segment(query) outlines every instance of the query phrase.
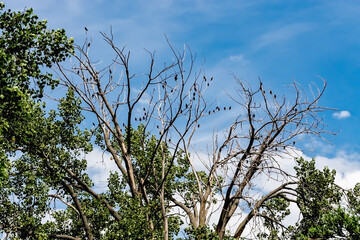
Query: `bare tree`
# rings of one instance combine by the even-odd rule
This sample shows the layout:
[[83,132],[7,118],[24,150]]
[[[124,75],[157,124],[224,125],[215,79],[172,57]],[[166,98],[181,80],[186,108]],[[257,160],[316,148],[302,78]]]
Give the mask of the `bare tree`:
[[[169,205],[165,200],[166,191],[165,184],[185,138],[190,138],[195,129],[200,118],[204,116],[207,104],[202,95],[208,85],[204,84],[205,78],[200,78],[200,74],[193,74],[192,69],[195,58],[189,50],[190,60],[185,62],[185,53],[190,49],[185,48],[181,53],[169,45],[174,57],[173,62],[160,67],[156,66],[154,53],[148,52],[150,57],[150,65],[147,73],[137,75],[131,73],[129,64],[130,52],[126,52],[125,48],[120,49],[114,44],[112,35],[102,34],[105,40],[113,50],[115,56],[111,64],[100,69],[91,60],[89,55],[90,43],[86,43],[82,46],[77,46],[78,54],[74,55],[78,64],[69,69],[58,65],[58,70],[63,84],[75,90],[85,104],[83,109],[96,116],[96,123],[100,128],[106,150],[110,153],[122,175],[127,178],[127,183],[133,197],[141,199],[144,205],[148,205],[150,201],[145,184],[153,174],[157,176],[155,167],[149,167],[144,175],[135,174],[132,157],[132,128],[140,124],[144,127],[144,132],[154,132],[158,139],[157,145],[152,154],[148,160],[152,166],[158,151],[165,152],[163,142],[167,143],[172,155],[169,161],[164,154],[163,157],[160,178],[153,187],[160,200],[164,223],[164,239],[168,239],[168,225],[167,216],[169,212]],[[83,182],[79,182],[75,175],[73,177],[81,187],[95,198],[100,199],[99,195]],[[115,219],[120,220],[114,208],[102,197],[103,202]],[[148,215],[149,228],[154,229],[151,217]],[[119,148],[115,147],[113,140]],[[120,75],[116,75],[120,71]],[[115,75],[118,79],[114,79]]]
[[[198,215],[197,223],[190,222],[196,227],[206,225],[214,191],[218,191],[222,196],[222,204],[221,213],[216,228],[217,233],[223,239],[226,228],[236,212],[241,209],[242,218],[233,236],[239,238],[243,233],[250,220],[256,217],[263,217],[259,210],[267,200],[279,196],[295,202],[296,192],[292,187],[296,182],[293,176],[283,170],[277,159],[291,154],[297,141],[306,135],[313,135],[321,137],[323,133],[328,133],[324,128],[322,121],[317,114],[324,111],[328,108],[318,106],[318,101],[323,94],[326,86],[325,80],[322,88],[313,93],[313,99],[309,100],[305,94],[294,81],[293,86],[293,98],[278,96],[270,90],[266,92],[260,79],[258,88],[253,89],[235,77],[239,86],[238,95],[233,97],[233,101],[237,103],[240,107],[239,115],[226,131],[225,136],[221,141],[217,137],[212,151],[209,155],[213,159],[208,168],[209,170],[206,183],[197,178],[199,188],[198,193],[199,202],[194,203],[192,207],[194,214],[189,214],[190,219]],[[269,178],[278,179],[280,186],[267,193],[262,192],[263,197],[253,198],[254,192],[249,190],[255,190],[257,178],[266,173]],[[186,212],[190,212],[189,208],[174,200]],[[225,177],[225,181],[220,182],[216,179],[219,175]],[[186,145],[186,151],[190,151]]]
[[[259,210],[267,200],[279,196],[293,200],[296,194],[291,186],[297,182],[282,170],[277,158],[289,153],[301,136],[308,135],[320,136],[325,132],[323,123],[317,114],[327,109],[317,105],[325,89],[326,85],[316,91],[310,100],[294,81],[293,88],[294,96],[280,96],[264,88],[261,80],[255,89],[236,78],[239,88],[237,96],[232,96],[238,115],[225,131],[223,137],[216,134],[209,154],[211,161],[207,166],[208,172],[202,172],[195,166],[194,161],[197,150],[192,143],[201,119],[221,110],[230,110],[231,107],[211,107],[204,95],[205,90],[210,86],[213,79],[192,71],[195,59],[188,47],[180,52],[169,44],[174,60],[168,64],[158,65],[155,61],[155,54],[149,51],[150,63],[146,74],[132,74],[130,64],[130,52],[116,46],[112,35],[101,34],[115,55],[111,63],[98,69],[99,65],[90,59],[90,42],[77,47],[76,65],[69,69],[58,64],[58,71],[63,84],[73,89],[83,101],[84,109],[93,116],[102,135],[104,147],[111,155],[120,172],[127,180],[127,184],[133,198],[139,198],[144,206],[149,206],[153,194],[147,194],[151,190],[160,200],[164,231],[163,239],[168,239],[168,217],[172,209],[179,208],[183,211],[194,229],[207,225],[213,212],[214,201],[220,197],[221,205],[220,209],[221,213],[216,226],[216,231],[222,240],[231,219],[235,218],[236,212],[240,210],[243,216],[237,226],[234,237],[239,238],[251,220],[262,216]],[[154,133],[158,140],[154,150],[147,160],[151,164],[145,172],[140,173],[134,169],[132,129],[141,124],[146,132]],[[194,183],[193,189],[173,192],[166,188],[166,183],[179,157],[179,153],[183,154],[190,167],[189,174],[193,177]],[[74,184],[66,188],[71,189],[75,186],[102,202],[116,220],[121,221],[116,209],[106,198],[102,197],[73,173],[68,172]],[[260,174],[267,174],[271,177],[282,175],[279,186],[261,196],[256,198],[249,189],[253,189]],[[162,153],[161,170],[154,167],[158,151]],[[147,214],[149,229],[155,229],[152,217]],[[145,187],[152,177],[156,179],[151,189]],[[77,211],[81,213],[81,206],[76,206]],[[170,159],[165,153],[170,150]],[[187,62],[186,53],[190,54]]]

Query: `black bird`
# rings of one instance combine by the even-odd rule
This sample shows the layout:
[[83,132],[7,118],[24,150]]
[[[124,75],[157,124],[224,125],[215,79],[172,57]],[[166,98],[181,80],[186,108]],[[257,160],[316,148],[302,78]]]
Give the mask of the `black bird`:
[[177,81],[178,77],[178,75],[175,75],[174,80]]
[[231,106],[230,105],[229,110],[231,110]]
[[84,27],[86,32],[87,31],[88,31],[87,27]]

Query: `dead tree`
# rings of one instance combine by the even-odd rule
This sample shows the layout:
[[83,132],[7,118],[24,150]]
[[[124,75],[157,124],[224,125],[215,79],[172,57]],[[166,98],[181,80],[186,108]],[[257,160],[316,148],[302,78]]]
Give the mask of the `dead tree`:
[[[213,151],[208,154],[212,161],[208,165],[207,182],[197,177],[198,187],[198,193],[194,195],[194,199],[198,199],[191,207],[183,205],[174,198],[174,202],[188,214],[190,219],[196,219],[196,221],[190,221],[195,227],[202,226],[208,223],[209,212],[215,192],[221,196],[221,213],[217,222],[216,231],[222,240],[231,219],[241,216],[233,236],[237,238],[241,237],[246,226],[256,217],[263,217],[259,211],[265,201],[275,197],[280,196],[295,203],[296,193],[293,187],[296,183],[296,179],[283,170],[277,159],[287,156],[293,156],[292,151],[297,141],[306,136],[314,135],[320,137],[328,132],[324,129],[324,125],[318,114],[328,109],[317,105],[318,101],[323,94],[326,86],[326,81],[321,89],[316,88],[316,92],[312,92],[312,99],[307,98],[305,91],[301,90],[295,81],[292,85],[292,96],[280,96],[275,94],[270,90],[264,89],[261,79],[257,88],[253,89],[235,77],[239,86],[238,95],[231,98],[240,107],[236,108],[239,113],[235,120],[226,131],[223,138],[216,137],[213,147]],[[257,186],[256,179],[264,174],[273,179],[277,179],[279,183],[271,192],[261,192],[262,197],[254,197],[254,190]],[[190,153],[189,143],[185,148]],[[218,180],[219,176],[224,178],[223,182]]]
[[[192,71],[195,59],[187,47],[181,53],[169,44],[173,57],[172,62],[159,66],[156,62],[154,53],[149,52],[150,60],[148,71],[144,74],[132,74],[130,64],[130,51],[116,46],[112,35],[101,34],[115,55],[111,63],[99,68],[97,63],[92,62],[89,52],[90,44],[86,43],[77,47],[77,52],[74,56],[76,64],[71,69],[58,65],[58,71],[63,84],[73,89],[80,97],[84,105],[83,109],[96,118],[95,125],[99,126],[106,151],[110,153],[120,172],[126,178],[132,197],[140,199],[145,207],[150,201],[146,184],[150,177],[155,176],[157,180],[152,189],[159,197],[164,229],[164,239],[168,239],[168,212],[175,207],[180,208],[185,214],[194,228],[207,225],[213,212],[214,200],[221,201],[220,216],[217,222],[216,231],[222,239],[230,222],[240,210],[242,217],[234,234],[236,238],[240,237],[251,220],[261,216],[258,211],[266,200],[281,195],[290,199],[295,194],[291,186],[296,183],[281,167],[276,158],[289,153],[301,136],[308,135],[320,136],[325,132],[323,123],[317,114],[327,109],[318,106],[318,101],[323,94],[326,84],[312,96],[311,101],[294,81],[293,86],[293,96],[280,96],[264,88],[261,80],[255,89],[236,78],[239,87],[238,96],[231,96],[237,106],[223,107],[218,106],[210,108],[209,100],[204,97],[204,92],[211,84],[212,79]],[[229,125],[223,137],[217,136],[212,144],[212,150],[209,154],[211,160],[207,167],[206,176],[196,168],[193,162],[197,151],[192,143],[201,119],[222,109],[236,111],[238,115]],[[158,139],[156,148],[149,158],[150,166],[144,175],[135,174],[132,156],[132,128],[140,124],[144,127],[144,132],[152,132]],[[165,184],[180,152],[184,154],[190,165],[190,171],[194,179],[196,191],[184,192],[179,191],[174,195],[169,196]],[[267,174],[271,177],[282,176],[278,186],[256,199],[249,190],[254,188],[256,178],[262,174]],[[73,173],[68,173],[76,186],[102,202],[116,220],[122,220],[113,206]],[[157,151],[163,152],[161,172],[153,168]],[[149,229],[154,229],[153,220],[148,214]],[[166,158],[164,143],[171,153],[170,159]],[[189,51],[189,62],[184,56]]]
[[[207,103],[202,95],[208,86],[205,82],[205,77],[201,76],[192,72],[195,58],[186,46],[183,51],[178,51],[169,44],[173,57],[172,62],[159,67],[155,61],[155,54],[149,51],[150,62],[148,72],[134,75],[130,70],[130,53],[124,48],[119,48],[114,44],[113,35],[102,34],[103,38],[110,47],[115,55],[111,63],[98,69],[98,65],[92,62],[89,52],[90,46],[87,42],[82,46],[77,46],[75,56],[76,64],[69,69],[58,64],[58,71],[62,84],[73,89],[82,100],[84,110],[95,116],[96,121],[93,125],[99,125],[106,151],[110,153],[117,166],[120,173],[127,178],[127,183],[133,198],[139,198],[145,207],[150,201],[145,185],[151,176],[155,175],[155,167],[149,167],[145,175],[137,175],[134,170],[132,155],[132,129],[141,124],[144,128],[144,132],[150,132],[156,136],[158,140],[152,155],[148,161],[153,164],[157,152],[165,151],[163,143],[166,143],[172,154],[170,158],[164,156],[162,162],[161,176],[153,187],[156,194],[160,197],[161,209],[164,225],[164,239],[168,239],[168,223],[167,218],[170,210],[169,203],[165,198],[166,192],[165,184],[180,150],[184,139],[190,138],[197,127],[199,119],[203,117],[207,109]],[[86,191],[95,198],[100,200],[99,194],[95,192],[83,182],[79,182],[74,174],[73,178],[77,184],[82,186],[82,190]],[[116,220],[121,220],[113,206],[107,202],[105,198],[100,199]],[[154,228],[153,222],[150,216],[147,216],[150,230]],[[189,54],[189,60],[185,61],[185,53]]]

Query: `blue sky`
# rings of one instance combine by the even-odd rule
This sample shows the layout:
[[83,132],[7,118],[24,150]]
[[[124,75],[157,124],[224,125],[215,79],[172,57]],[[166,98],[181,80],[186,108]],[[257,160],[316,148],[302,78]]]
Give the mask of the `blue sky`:
[[[10,0],[5,2],[7,8],[18,10],[31,7],[41,19],[47,19],[50,27],[66,29],[68,35],[74,37],[76,43],[82,43],[85,35],[84,26],[89,29],[89,36],[96,44],[102,40],[99,31],[107,32],[111,25],[119,45],[127,44],[129,50],[133,51],[134,60],[140,66],[146,62],[143,47],[151,51],[157,50],[158,56],[164,56],[169,50],[164,35],[165,34],[175,46],[181,48],[184,44],[188,44],[201,62],[206,59],[204,70],[208,75],[214,76],[219,85],[231,86],[234,82],[229,73],[234,73],[241,79],[255,84],[259,76],[265,85],[281,93],[287,90],[286,86],[294,79],[305,88],[314,81],[320,87],[322,83],[321,78],[325,78],[328,84],[325,94],[321,101],[321,105],[340,110],[337,115],[332,112],[327,112],[323,116],[329,130],[341,131],[337,136],[329,136],[330,144],[319,141],[314,142],[315,152],[306,154],[310,156],[319,156],[329,159],[341,159],[346,163],[355,161],[360,162],[360,126],[359,121],[360,107],[360,1],[315,1],[311,0],[291,1],[268,0],[256,1],[244,1],[188,0],[178,1],[172,0],[134,1],[116,0],[111,1],[99,0],[45,0]],[[106,58],[101,46],[92,50],[101,58]]]

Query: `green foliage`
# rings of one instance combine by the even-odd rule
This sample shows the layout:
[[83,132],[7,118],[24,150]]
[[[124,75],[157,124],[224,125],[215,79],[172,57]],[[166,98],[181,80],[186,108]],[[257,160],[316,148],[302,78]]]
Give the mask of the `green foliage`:
[[[42,67],[50,68],[55,63],[62,61],[72,53],[73,49],[73,39],[67,39],[64,29],[52,30],[46,30],[47,20],[39,21],[37,16],[33,14],[33,9],[28,9],[23,12],[14,12],[10,10],[4,11],[5,6],[1,2],[0,7],[1,12],[0,19],[0,64],[1,68],[0,73],[0,88],[17,86],[21,91],[29,93],[35,97],[42,97],[45,85],[49,85],[53,88],[57,85],[58,81],[53,79],[51,74],[46,72],[44,74],[41,70]],[[31,78],[35,81],[37,89],[31,86]]]
[[200,239],[207,240],[218,240],[219,238],[215,231],[213,230],[208,226],[203,226],[201,227],[196,228],[190,227],[185,229],[185,233],[189,236],[185,239],[194,240]]
[[325,167],[323,171],[316,169],[314,159],[308,162],[301,158],[297,160],[299,166],[295,168],[297,172],[297,176],[299,179],[299,183],[297,189],[298,196],[297,203],[303,217],[297,227],[297,235],[315,238],[323,237],[328,238],[334,235],[335,233],[331,228],[327,228],[327,221],[323,217],[333,214],[333,209],[339,206],[342,195],[339,187],[336,186],[334,182],[336,172]]
[[279,197],[271,199],[265,203],[263,214],[277,221],[268,221],[265,218],[265,225],[268,230],[258,235],[259,237],[269,239],[324,239],[360,239],[360,221],[359,202],[360,204],[359,184],[352,190],[344,190],[335,184],[335,177],[336,171],[326,167],[321,171],[315,167],[315,158],[308,162],[300,157],[295,168],[299,182],[296,189],[296,202],[301,214],[301,219],[293,226],[288,226],[286,230],[279,227],[279,223],[290,213],[288,208],[289,202],[285,198]]
[[[116,173],[111,174],[109,181],[109,188],[108,199],[118,205],[120,209],[119,212],[123,218],[118,231],[119,236],[129,239],[143,239],[153,237],[156,239],[161,239],[163,232],[163,217],[162,217],[159,192],[162,182],[162,168],[164,163],[165,169],[170,171],[167,180],[163,183],[166,190],[166,195],[173,195],[174,187],[177,184],[178,176],[183,176],[182,172],[187,171],[189,166],[186,164],[182,165],[184,158],[180,152],[176,157],[175,164],[171,167],[172,155],[168,147],[165,142],[160,142],[152,135],[144,130],[144,126],[140,124],[137,129],[131,129],[131,136],[132,156],[135,176],[137,181],[147,178],[144,185],[149,200],[148,204],[137,198],[133,198],[128,190],[126,190],[126,184],[127,178],[120,176]],[[170,238],[176,235],[179,231],[182,223],[179,216],[171,216],[168,218]],[[155,230],[151,230],[149,226],[149,222],[147,218],[151,219]],[[168,198],[166,198],[166,205],[170,204]]]
[[[184,230],[187,235],[188,236],[184,239],[193,240],[200,240],[198,239],[205,240],[218,240],[220,239],[217,233],[207,225],[196,228],[194,228],[191,226],[189,227]],[[231,234],[227,233],[224,237],[223,239],[226,240],[235,240],[235,238],[231,237]]]
[[290,207],[290,202],[282,196],[280,196],[272,198],[265,202],[263,209],[262,215],[265,216],[264,221],[264,225],[267,229],[269,231],[258,233],[258,237],[262,239],[278,239],[279,236],[284,236],[283,226],[282,226],[278,223],[280,223],[290,214],[289,205]]
[[28,137],[33,132],[37,130],[32,127],[34,116],[40,106],[34,103],[34,99],[38,99],[42,97],[45,86],[47,85],[53,88],[58,84],[58,80],[53,79],[51,73],[40,71],[43,69],[63,60],[73,52],[73,40],[67,38],[63,29],[51,30],[46,30],[46,21],[39,21],[37,16],[33,14],[32,8],[22,12],[14,12],[10,10],[5,10],[5,5],[0,2],[0,181],[7,177],[7,155],[20,147],[23,142],[30,141]]
[[[111,173],[108,180],[108,191],[100,195],[105,199],[115,208],[121,217],[121,221],[117,221],[104,206],[101,201],[93,198],[89,195],[79,191],[78,193],[83,210],[90,224],[95,239],[161,239],[163,234],[163,220],[159,197],[154,186],[160,185],[160,170],[160,166],[165,153],[165,158],[168,165],[171,154],[164,144],[161,150],[157,148],[158,140],[153,136],[144,132],[144,128],[141,124],[136,130],[132,128],[133,153],[134,165],[137,176],[143,177],[151,164],[155,165],[155,169],[153,174],[146,183],[145,187],[149,197],[149,202],[147,205],[141,198],[134,198],[126,186],[127,178],[116,172]],[[49,234],[66,234],[72,236],[76,236],[85,238],[81,220],[74,210],[70,208],[53,212],[54,222],[47,222],[45,225]],[[67,98],[61,101],[59,116],[62,116],[62,121],[59,121],[59,125],[64,124],[71,119],[77,119],[77,115],[70,117],[62,112],[63,109],[70,110],[74,115],[77,111],[74,104],[69,104],[70,100],[73,96],[71,89]],[[169,216],[169,225],[170,239],[174,238],[178,233],[182,222],[179,216]],[[180,171],[184,171],[182,166],[177,166],[169,179],[176,181],[175,175]],[[77,142],[75,138],[69,140],[68,135],[80,136],[80,133],[75,134],[71,133],[65,135],[64,139],[73,143]],[[150,229],[149,222],[151,218],[154,229]],[[63,176],[59,176],[59,181],[67,175],[63,172]],[[155,155],[154,162],[149,161],[154,154]],[[79,148],[80,146],[67,145],[70,147]],[[75,169],[80,167],[75,165],[70,168]],[[167,187],[176,183],[166,183]],[[69,127],[64,126],[60,128],[65,130]],[[62,172],[61,167],[55,172]]]
[[[29,239],[38,239],[45,236],[51,232],[51,228],[54,224],[48,223],[44,225],[42,221],[45,215],[51,212],[48,195],[51,189],[56,189],[58,195],[67,198],[63,189],[64,179],[70,174],[64,169],[70,169],[79,176],[79,178],[91,185],[91,181],[85,172],[86,167],[86,161],[80,158],[80,153],[91,151],[93,146],[89,143],[90,135],[85,131],[81,131],[78,126],[81,122],[83,118],[80,113],[79,108],[79,99],[75,98],[73,91],[70,88],[67,96],[61,99],[58,112],[52,110],[47,117],[41,107],[34,107],[32,110],[32,119],[31,124],[36,131],[23,132],[22,138],[15,143],[21,147],[22,156],[10,161],[7,158],[8,170],[8,177],[2,182],[0,202],[0,211],[5,214],[0,215],[0,224],[4,232],[9,233],[12,238]],[[82,228],[77,228],[79,232]]]

